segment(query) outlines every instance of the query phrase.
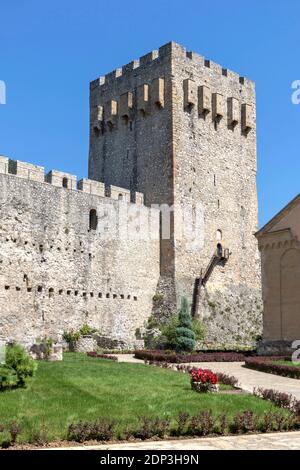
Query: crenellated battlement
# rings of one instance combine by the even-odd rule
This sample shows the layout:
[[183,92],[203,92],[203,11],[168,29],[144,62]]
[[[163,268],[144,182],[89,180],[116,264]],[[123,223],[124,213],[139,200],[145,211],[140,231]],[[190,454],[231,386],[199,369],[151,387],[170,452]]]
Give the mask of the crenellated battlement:
[[105,183],[85,178],[82,179],[77,182],[77,176],[69,173],[56,170],[52,170],[45,174],[44,167],[21,161],[9,159],[8,157],[0,156],[0,174],[3,174],[20,178],[35,182],[50,184],[53,186],[67,190],[76,191],[90,194],[91,195],[114,200],[118,200],[127,203],[133,203],[137,205],[144,205],[144,195],[139,192],[134,192],[133,194],[127,189],[112,185],[105,186]]
[[[183,105],[186,111],[190,112],[193,107],[198,110],[198,117],[212,116],[206,121],[225,122],[231,131],[240,122],[245,137],[255,125],[254,100],[255,90],[253,82],[238,74],[192,51],[187,50],[177,43],[171,42],[163,46],[99,78],[91,83],[90,118],[90,129],[92,142],[103,136],[106,132],[121,128],[125,125],[142,117],[152,116],[155,120],[159,111],[166,109],[168,113],[174,104],[174,99],[179,100],[183,99]],[[174,94],[174,86],[178,88]],[[132,130],[132,122],[128,127]]]
[[142,56],[138,59],[132,61],[127,64],[93,80],[90,84],[91,91],[98,87],[102,87],[104,85],[109,85],[117,79],[132,72],[137,72],[136,69],[148,66],[163,59],[171,54],[176,55],[177,60],[189,58],[193,63],[200,67],[204,67],[208,68],[217,75],[226,77],[242,85],[253,85],[252,81],[227,68],[226,68],[215,62],[193,51],[189,51],[184,47],[177,43],[173,42],[170,42],[160,47],[158,50],[154,50]]

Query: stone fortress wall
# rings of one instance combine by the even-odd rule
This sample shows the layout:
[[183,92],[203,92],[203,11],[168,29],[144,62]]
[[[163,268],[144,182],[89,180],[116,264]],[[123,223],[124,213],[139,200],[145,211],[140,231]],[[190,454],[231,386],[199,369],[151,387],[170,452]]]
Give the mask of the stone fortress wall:
[[[257,230],[256,153],[256,116],[255,87],[254,82],[172,42],[91,83],[90,102],[90,141],[89,176],[94,179],[126,187],[132,191],[143,191],[146,205],[167,204],[174,207],[171,217],[171,234],[168,240],[161,240],[159,292],[165,297],[160,313],[175,311],[182,295],[187,295],[193,305],[196,283],[207,268],[219,242],[230,251],[229,261],[215,267],[205,288],[200,289],[197,313],[207,324],[208,341],[222,343],[250,343],[261,333],[262,315],[259,254],[254,234]],[[192,229],[195,238],[187,240],[182,234],[182,212],[187,207],[192,213]],[[195,215],[200,208],[202,212],[202,224],[197,227]]]
[[0,207],[1,219],[0,242],[0,339],[15,340],[28,345],[45,336],[60,340],[64,330],[77,329],[86,323],[100,330],[104,337],[110,338],[124,347],[133,347],[135,343],[135,330],[144,324],[152,311],[152,302],[159,276],[159,212],[143,206],[143,194],[134,194],[135,203],[130,203],[130,193],[125,189],[111,186],[105,188],[104,184],[86,179],[79,181],[77,186],[75,176],[53,170],[44,177],[43,168],[33,165],[0,157]]
[[185,292],[192,293],[195,281],[201,270],[205,271],[218,243],[229,250],[230,255],[227,263],[216,266],[200,296],[198,310],[210,328],[209,337],[212,342],[222,342],[223,337],[232,338],[233,342],[243,344],[260,334],[262,317],[260,263],[257,241],[254,235],[258,228],[256,177],[256,115],[255,86],[253,82],[195,53],[189,53],[183,48],[177,47],[172,62],[173,88],[173,108],[174,182],[175,207],[193,207],[195,211],[200,202],[204,219],[201,243],[193,250],[191,244],[177,235],[177,225],[175,220],[175,269],[176,289],[180,297]]
[[[44,176],[44,168],[0,158],[1,243],[0,282],[0,336],[30,342],[44,335],[61,337],[63,330],[80,327],[85,322],[99,329],[104,335],[132,347],[135,341],[135,333],[152,313],[162,319],[175,312],[182,295],[187,295],[194,312],[205,322],[208,343],[250,345],[261,332],[262,319],[258,248],[254,234],[257,230],[255,88],[253,82],[172,42],[90,83],[90,127],[89,178],[76,182],[75,176],[53,170]],[[216,251],[217,243],[228,257],[214,267],[206,284],[199,290],[199,283]],[[170,234],[163,236],[163,214],[152,205],[169,207]],[[192,237],[181,231],[188,226]]]

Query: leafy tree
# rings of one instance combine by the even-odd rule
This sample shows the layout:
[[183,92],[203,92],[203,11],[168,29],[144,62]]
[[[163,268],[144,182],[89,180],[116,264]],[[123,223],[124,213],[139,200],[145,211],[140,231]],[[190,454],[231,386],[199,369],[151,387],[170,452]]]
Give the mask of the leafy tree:
[[181,308],[179,314],[179,325],[176,329],[176,348],[177,352],[190,352],[194,350],[195,346],[195,334],[192,328],[192,321],[189,309],[187,297],[182,297],[181,302]]

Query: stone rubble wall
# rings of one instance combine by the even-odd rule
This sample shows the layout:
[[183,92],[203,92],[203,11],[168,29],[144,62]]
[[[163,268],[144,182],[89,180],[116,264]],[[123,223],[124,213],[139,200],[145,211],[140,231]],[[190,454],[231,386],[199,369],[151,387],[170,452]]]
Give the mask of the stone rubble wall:
[[[145,205],[156,203],[174,205],[174,211],[171,215],[171,231],[169,239],[160,241],[160,278],[156,292],[164,298],[153,305],[153,314],[164,321],[178,308],[182,295],[187,295],[192,305],[195,282],[206,268],[219,242],[231,252],[227,263],[216,267],[200,299],[198,315],[206,323],[208,337],[219,342],[245,342],[252,345],[254,332],[261,333],[262,313],[260,285],[260,266],[257,242],[254,235],[258,228],[256,178],[256,115],[255,86],[252,81],[173,42],[172,42],[92,82],[90,89],[90,139],[89,176],[93,179],[144,193]],[[195,235],[194,240],[186,240],[182,235],[182,209],[189,208],[194,215],[200,203],[203,215],[201,228],[193,220],[191,228]],[[206,301],[206,296],[219,301],[219,315]],[[225,310],[230,307],[230,316]],[[222,321],[222,314],[228,320]]]
[[[136,328],[141,327],[151,314],[153,297],[159,277],[159,249],[158,230],[159,216],[158,211],[146,207],[92,194],[81,190],[70,189],[5,173],[0,176],[0,340],[15,340],[27,346],[34,344],[37,338],[48,337],[60,342],[64,331],[77,330],[85,323],[100,331],[103,335],[122,342],[126,347],[133,347]],[[91,208],[97,212],[98,225],[96,230],[90,230],[89,221]]]
[[[248,345],[255,344],[255,338],[262,334],[262,314],[260,264],[257,240],[254,235],[258,228],[257,194],[256,187],[256,118],[255,87],[253,82],[195,53],[191,53],[178,46],[172,58],[173,91],[172,95],[174,163],[175,182],[174,187],[175,219],[174,238],[175,278],[178,301],[183,294],[188,295],[192,303],[195,281],[205,271],[219,243],[230,252],[229,260],[215,267],[205,287],[200,290],[198,314],[206,326],[207,340],[212,343]],[[192,237],[185,239],[182,235],[181,212],[185,208],[192,208],[194,216],[191,226]]]

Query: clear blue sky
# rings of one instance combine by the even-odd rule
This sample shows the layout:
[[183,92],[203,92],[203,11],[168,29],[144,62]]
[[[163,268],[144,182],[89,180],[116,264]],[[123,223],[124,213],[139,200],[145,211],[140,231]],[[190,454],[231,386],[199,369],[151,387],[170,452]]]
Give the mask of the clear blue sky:
[[299,59],[299,30],[300,0],[213,0],[153,0],[149,1],[57,0],[46,2],[39,0],[0,0],[0,80],[5,80],[7,87],[7,105],[0,105],[0,154],[42,165],[48,170],[52,168],[61,169],[82,176],[87,176],[88,136],[88,105],[89,81],[114,69],[172,40],[254,80],[257,88],[258,164],[258,179],[260,224],[264,223],[300,191],[299,175],[300,171],[300,107],[291,103],[291,83],[300,78]]

